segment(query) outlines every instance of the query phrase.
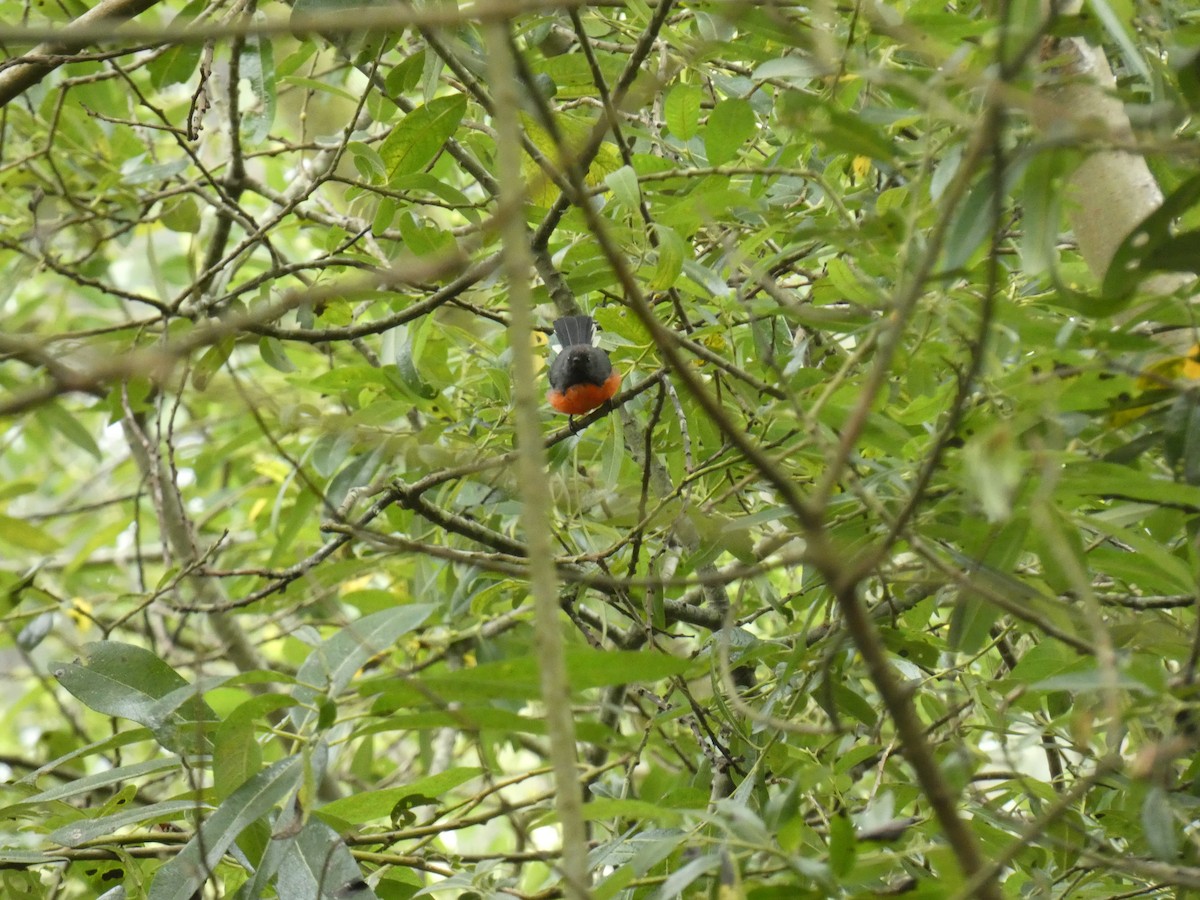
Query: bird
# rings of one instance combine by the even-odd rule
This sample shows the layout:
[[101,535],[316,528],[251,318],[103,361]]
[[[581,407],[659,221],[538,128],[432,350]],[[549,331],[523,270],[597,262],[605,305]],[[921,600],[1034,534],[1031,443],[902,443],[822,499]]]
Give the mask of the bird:
[[550,366],[548,376],[550,387],[546,398],[554,409],[571,417],[589,412],[610,400],[619,389],[622,379],[620,374],[612,365],[607,353],[596,345],[597,337],[596,324],[592,317],[585,315],[559,317],[554,323],[555,336],[560,349]]

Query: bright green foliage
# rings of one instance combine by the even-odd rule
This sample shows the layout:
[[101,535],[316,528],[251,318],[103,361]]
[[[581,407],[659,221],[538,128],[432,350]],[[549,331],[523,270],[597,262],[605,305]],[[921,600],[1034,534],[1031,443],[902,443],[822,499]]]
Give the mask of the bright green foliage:
[[[288,6],[164,1],[134,19],[140,31],[90,44],[5,101],[0,125],[0,587],[7,700],[0,705],[0,894],[9,897],[292,898],[560,896],[559,849],[515,474],[509,303],[496,216],[524,215],[536,261],[534,292],[543,332],[559,314],[593,312],[631,397],[574,425],[544,412],[563,616],[596,898],[911,896],[988,896],[969,883],[971,846],[1004,897],[1181,896],[1200,887],[1195,749],[1200,433],[1196,361],[1170,354],[1148,323],[1191,328],[1187,289],[1145,306],[1147,276],[1197,269],[1200,192],[1194,173],[1200,20],[1189,3],[1086,4],[1082,16],[1043,22],[1039,3],[738,4],[503,6],[521,75],[521,109],[495,108],[478,5],[296,3],[308,33],[291,33]],[[1065,181],[1098,137],[1082,126],[1049,136],[1029,123],[1053,36],[1082,35],[1105,47],[1168,203],[1122,246],[1106,279],[1088,275],[1061,212]],[[496,116],[520,117],[527,205],[517,213],[498,207]],[[83,6],[6,4],[0,21],[63,25]],[[10,56],[31,49],[5,30]]]

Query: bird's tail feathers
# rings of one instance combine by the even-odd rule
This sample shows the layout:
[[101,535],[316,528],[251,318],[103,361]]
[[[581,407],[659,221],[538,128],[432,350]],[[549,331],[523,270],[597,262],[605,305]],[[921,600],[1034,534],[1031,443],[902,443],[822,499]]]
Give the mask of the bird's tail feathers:
[[559,350],[566,347],[576,345],[594,345],[598,343],[598,335],[595,321],[589,316],[583,315],[561,317],[554,322],[555,336],[555,343]]

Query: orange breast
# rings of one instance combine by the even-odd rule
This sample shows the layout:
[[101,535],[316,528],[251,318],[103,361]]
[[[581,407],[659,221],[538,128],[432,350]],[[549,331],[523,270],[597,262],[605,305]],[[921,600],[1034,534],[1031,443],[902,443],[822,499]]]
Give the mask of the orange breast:
[[584,383],[573,385],[563,392],[552,390],[547,394],[548,401],[555,410],[570,415],[581,415],[598,407],[615,395],[621,384],[621,376],[615,369],[603,385]]

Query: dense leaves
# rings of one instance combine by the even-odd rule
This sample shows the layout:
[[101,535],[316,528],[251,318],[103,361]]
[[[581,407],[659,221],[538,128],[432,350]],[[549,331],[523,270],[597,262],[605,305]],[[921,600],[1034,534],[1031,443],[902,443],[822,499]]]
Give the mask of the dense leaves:
[[[1200,22],[1187,3],[1109,6],[1043,20],[1039,3],[797,6],[784,3],[410,6],[312,0],[293,6],[164,1],[122,32],[98,16],[86,46],[40,47],[9,28],[0,80],[0,255],[0,572],[8,694],[1,733],[0,882],[5,896],[241,897],[582,896],[558,868],[562,839],[540,674],[551,661],[534,625],[514,415],[513,358],[549,348],[509,333],[513,309],[500,234],[514,216],[526,226],[540,333],[559,315],[592,312],[625,386],[615,405],[570,423],[544,410],[551,534],[587,824],[593,897],[730,896],[1175,896],[1200,887],[1194,820],[1200,440],[1195,358],[1163,344],[1167,328],[1194,342],[1187,282],[1164,292],[1155,275],[1196,271],[1195,54]],[[1168,201],[1120,245],[1107,274],[1088,271],[1066,224],[1067,179],[1092,151],[1144,151]],[[1045,92],[1073,35],[1106,49],[1138,137],[1101,133]],[[525,206],[503,205],[497,134],[514,119],[520,129]],[[12,7],[4,20],[39,28],[71,19],[66,7]],[[495,102],[494,53],[512,58],[519,109]],[[1056,130],[1035,127],[1031,114],[1050,106]],[[486,36],[493,20],[506,22],[506,45]]]

